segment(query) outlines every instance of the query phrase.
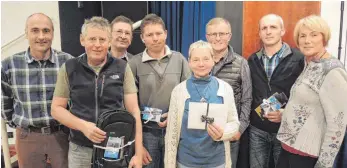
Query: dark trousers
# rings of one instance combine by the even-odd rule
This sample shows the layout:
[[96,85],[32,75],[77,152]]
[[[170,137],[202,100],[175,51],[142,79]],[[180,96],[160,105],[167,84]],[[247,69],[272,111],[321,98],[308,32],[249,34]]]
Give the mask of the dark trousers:
[[68,135],[62,131],[58,131],[54,133],[50,134],[45,134],[33,132],[29,132],[20,128],[16,128],[16,147],[18,158],[19,168],[45,168],[49,167],[58,168],[68,168]]
[[296,155],[298,154],[293,154],[283,149],[281,149],[281,150],[278,162],[276,167],[279,168],[314,168],[315,165],[318,159],[319,158],[314,158],[306,156]]
[[164,157],[165,143],[164,139],[165,135],[165,130],[153,129],[145,128],[144,126],[143,131],[143,142],[144,146],[147,150],[152,158],[152,162],[151,163],[143,167],[148,168],[164,168]]
[[[259,129],[251,125],[249,127],[249,138],[250,158],[249,156],[250,162],[250,167],[253,168],[273,168],[275,164],[276,166],[281,149],[281,145],[280,141],[276,138],[277,133],[270,133]],[[271,165],[273,161],[274,165]]]
[[240,142],[239,146],[239,150],[237,162],[237,168],[248,168],[250,167],[249,162],[249,132],[248,130],[250,129],[246,129],[243,134],[242,134],[239,142]]

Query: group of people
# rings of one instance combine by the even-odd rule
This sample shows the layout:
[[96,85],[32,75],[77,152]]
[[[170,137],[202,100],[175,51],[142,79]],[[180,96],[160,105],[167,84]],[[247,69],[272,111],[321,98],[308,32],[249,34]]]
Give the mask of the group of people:
[[[55,168],[85,168],[91,166],[93,145],[107,140],[106,133],[95,125],[101,113],[105,111],[124,108],[133,115],[136,121],[135,152],[128,167],[139,168],[143,166],[147,168],[227,168],[245,167],[260,168],[276,167],[281,168],[331,168],[344,140],[347,121],[347,105],[345,97],[347,93],[347,74],[341,62],[325,50],[331,36],[329,26],[321,17],[312,15],[299,20],[294,30],[294,38],[297,48],[292,48],[282,40],[285,30],[282,18],[274,14],[265,15],[259,21],[259,36],[263,45],[261,49],[250,56],[248,60],[236,53],[229,43],[232,37],[232,28],[230,22],[223,18],[213,18],[206,25],[206,42],[200,40],[191,44],[187,59],[179,52],[171,50],[166,44],[167,32],[165,24],[161,18],[154,14],[149,14],[144,17],[140,26],[142,41],[146,48],[142,53],[135,55],[126,52],[133,38],[133,22],[125,16],[118,16],[110,23],[106,18],[98,17],[87,18],[81,28],[80,43],[85,49],[85,53],[77,57],[51,48],[54,30],[52,20],[43,13],[35,13],[27,18],[25,32],[30,45],[27,50],[8,57],[3,60],[1,70],[2,116],[11,126],[16,127],[16,148],[20,167],[31,168],[43,167],[48,162]],[[284,93],[289,99],[284,107],[266,114],[257,112],[258,106],[275,93]],[[160,111],[160,121],[147,121],[140,117],[145,108],[154,108]],[[198,129],[193,126],[200,118],[193,118],[193,113],[197,113],[207,104],[206,115],[200,117],[206,129]],[[208,118],[210,113],[221,113],[225,118]],[[211,107],[222,109],[222,111],[215,110]],[[220,120],[226,124],[220,126]],[[64,132],[64,126],[70,129]]]

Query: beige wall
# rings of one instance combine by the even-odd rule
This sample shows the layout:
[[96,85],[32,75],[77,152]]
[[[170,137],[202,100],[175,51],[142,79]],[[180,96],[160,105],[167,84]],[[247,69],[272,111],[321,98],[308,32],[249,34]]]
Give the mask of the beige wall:
[[61,49],[60,29],[59,18],[59,11],[58,2],[47,2],[43,1],[39,2],[20,2],[1,2],[1,47],[2,45],[1,52],[1,59],[27,49],[28,45],[28,41],[26,39],[24,35],[18,40],[11,45],[4,47],[3,46],[7,44],[14,39],[24,34],[25,22],[28,16],[34,13],[41,12],[51,17],[55,28],[54,37],[52,47],[59,50]]
[[[327,50],[331,53],[336,57],[338,56],[338,50],[339,38],[340,28],[341,2],[339,1],[322,1],[321,4],[321,15],[327,22],[331,30],[331,38],[328,45]],[[346,56],[344,55],[346,48],[345,49],[346,40],[347,20],[347,13],[346,6],[345,8],[344,15],[343,32],[341,56],[342,57]],[[347,5],[346,4],[347,2],[345,2],[345,6]]]

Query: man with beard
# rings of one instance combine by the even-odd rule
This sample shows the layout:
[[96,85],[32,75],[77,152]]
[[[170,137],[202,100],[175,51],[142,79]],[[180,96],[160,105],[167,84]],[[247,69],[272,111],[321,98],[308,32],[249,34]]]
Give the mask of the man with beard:
[[133,55],[127,52],[127,49],[130,45],[132,41],[133,35],[133,27],[132,29],[133,22],[128,18],[124,16],[120,15],[115,18],[111,23],[112,38],[111,39],[111,47],[110,51],[113,57],[122,59],[126,61],[129,61],[133,56]]

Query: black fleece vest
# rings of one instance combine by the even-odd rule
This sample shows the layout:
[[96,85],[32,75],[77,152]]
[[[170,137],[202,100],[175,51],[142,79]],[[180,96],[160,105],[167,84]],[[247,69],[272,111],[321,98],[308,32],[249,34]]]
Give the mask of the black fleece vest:
[[[87,55],[85,54],[81,56],[71,59],[66,62],[66,71],[68,76],[70,93],[71,107],[71,113],[80,118],[87,121],[96,123],[97,120],[101,113],[111,110],[123,108],[123,85],[126,62],[120,59],[112,58],[109,54],[107,57],[107,61],[100,71],[97,75],[92,68],[87,63]],[[74,143],[83,146],[92,147],[92,142],[84,136],[82,132],[74,130],[70,130],[70,140]]]

